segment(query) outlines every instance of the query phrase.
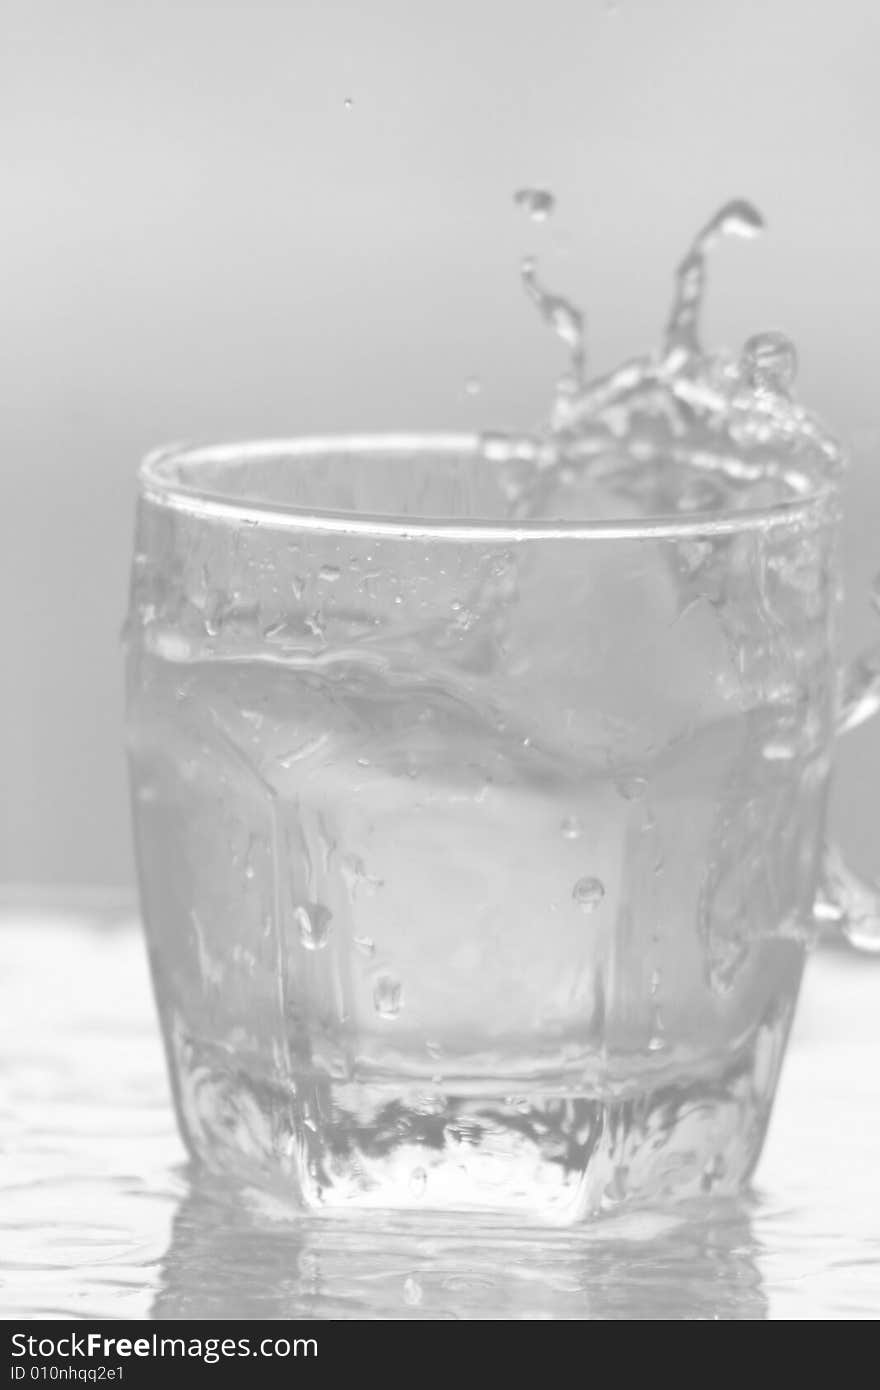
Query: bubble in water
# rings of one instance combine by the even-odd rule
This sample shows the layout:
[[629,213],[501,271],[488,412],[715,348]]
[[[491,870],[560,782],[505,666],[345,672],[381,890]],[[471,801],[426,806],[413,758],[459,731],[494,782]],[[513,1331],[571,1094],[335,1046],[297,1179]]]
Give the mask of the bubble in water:
[[409,1183],[410,1189],[415,1197],[420,1197],[424,1194],[427,1183],[427,1173],[423,1167],[416,1167],[410,1175]]
[[524,187],[514,192],[514,203],[525,211],[533,221],[540,222],[546,221],[553,212],[555,207],[555,197],[549,190],[537,187]]
[[678,543],[677,552],[683,568],[687,574],[695,574],[703,565],[712,553],[712,544],[705,540],[686,540]]
[[597,877],[585,876],[578,880],[575,884],[572,891],[572,898],[584,912],[592,912],[599,906],[605,895],[605,889],[603,883]]
[[423,1295],[422,1287],[418,1281],[412,1277],[408,1277],[404,1282],[403,1291],[403,1300],[406,1305],[411,1306],[417,1306],[422,1303]]
[[341,571],[339,567],[334,565],[327,564],[322,566],[319,571],[319,578],[322,582],[329,583],[335,583],[341,577]]
[[701,1178],[701,1187],[704,1192],[709,1192],[713,1189],[717,1182],[724,1178],[726,1171],[726,1164],[722,1155],[717,1154],[704,1166]]
[[353,943],[360,953],[369,958],[375,954],[375,943],[371,937],[365,935],[363,936],[354,936]]
[[387,1020],[393,1020],[397,1018],[402,1008],[402,985],[398,980],[389,975],[381,975],[374,985],[373,996],[374,1007],[379,1016]]
[[564,839],[569,840],[576,840],[581,837],[583,830],[582,821],[575,815],[564,817],[560,827],[561,833]]
[[308,950],[314,951],[322,949],[326,945],[330,934],[332,913],[320,904],[297,905],[293,915],[301,943]]
[[798,365],[796,349],[791,340],[781,332],[760,332],[749,338],[744,346],[740,362],[740,371],[747,385],[757,391],[762,391],[787,396],[794,384]]

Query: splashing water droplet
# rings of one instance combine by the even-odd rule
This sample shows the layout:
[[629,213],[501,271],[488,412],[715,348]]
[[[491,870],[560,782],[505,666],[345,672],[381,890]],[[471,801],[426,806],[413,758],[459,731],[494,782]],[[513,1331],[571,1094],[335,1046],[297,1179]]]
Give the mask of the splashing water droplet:
[[546,221],[553,213],[555,206],[555,197],[549,190],[538,187],[524,187],[514,192],[514,203],[525,211],[533,221],[540,222]]
[[585,912],[592,912],[600,905],[605,895],[605,889],[603,883],[597,877],[585,876],[577,881],[572,890],[572,897],[576,904]]
[[754,237],[763,230],[764,222],[759,212],[748,201],[737,199],[725,204],[698,234],[676,272],[676,295],[667,325],[665,346],[667,357],[677,350],[683,350],[689,354],[699,352],[698,322],[704,296],[707,254],[722,236]]
[[301,943],[307,950],[314,951],[322,949],[326,946],[330,934],[332,914],[322,905],[312,903],[305,905],[298,905],[293,914]]
[[580,820],[577,816],[573,815],[563,819],[560,828],[563,838],[567,840],[576,840],[580,838],[583,832],[583,828]]
[[424,1168],[420,1167],[416,1167],[412,1172],[410,1176],[409,1183],[410,1188],[414,1196],[420,1197],[424,1194],[427,1183],[427,1174]]
[[403,1001],[402,996],[403,992],[401,983],[390,975],[381,975],[374,985],[373,996],[374,1007],[379,1016],[387,1020],[393,1020],[397,1018],[401,1010]]
[[759,333],[750,337],[744,345],[740,362],[740,371],[747,385],[754,390],[785,396],[789,395],[796,378],[798,363],[795,346],[786,335],[776,331]]
[[534,257],[525,257],[521,263],[521,279],[526,292],[535,304],[541,315],[568,348],[570,355],[569,373],[579,385],[583,382],[585,373],[585,339],[583,314],[577,307],[564,297],[550,293],[540,283],[537,277],[536,263]]

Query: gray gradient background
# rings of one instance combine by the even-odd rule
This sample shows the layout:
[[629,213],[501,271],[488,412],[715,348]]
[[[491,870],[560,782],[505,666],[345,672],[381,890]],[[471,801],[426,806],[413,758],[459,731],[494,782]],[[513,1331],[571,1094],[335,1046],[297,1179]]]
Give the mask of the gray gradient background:
[[[120,625],[124,607],[136,460],[150,446],[173,439],[379,428],[527,425],[540,416],[561,358],[516,285],[518,257],[536,251],[551,285],[569,288],[588,308],[594,365],[601,368],[655,340],[668,305],[671,269],[698,225],[729,195],[748,195],[765,211],[771,231],[761,243],[722,246],[714,266],[707,326],[713,339],[734,344],[759,327],[785,327],[801,346],[803,394],[851,441],[843,644],[847,651],[874,635],[866,584],[880,562],[880,410],[876,401],[880,348],[880,7],[875,0],[623,0],[615,10],[599,0],[446,0],[442,3],[231,0],[3,0],[0,4],[0,248],[3,509],[0,514],[3,616],[1,880],[13,882],[128,884],[131,868],[121,735]],[[876,854],[880,728],[853,735],[841,752],[837,818],[859,861]],[[532,180],[556,191],[560,214],[546,228],[533,227],[511,207],[512,190]],[[462,392],[469,373],[485,381],[478,399]]]

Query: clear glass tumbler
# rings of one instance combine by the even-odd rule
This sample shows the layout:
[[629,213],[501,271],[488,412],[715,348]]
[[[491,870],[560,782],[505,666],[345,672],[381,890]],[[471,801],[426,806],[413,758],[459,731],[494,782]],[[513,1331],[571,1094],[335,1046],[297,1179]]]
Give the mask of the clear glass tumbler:
[[[724,513],[509,522],[495,468],[471,437],[397,435],[165,450],[142,466],[128,637],[128,734],[142,907],[181,1130],[203,1163],[311,1207],[479,1208],[566,1222],[637,1201],[735,1191],[753,1170],[765,1133],[821,887],[825,804],[834,722],[867,709],[864,680],[841,713],[832,651],[835,491]],[[820,916],[843,915],[827,891],[839,865],[820,894]]]

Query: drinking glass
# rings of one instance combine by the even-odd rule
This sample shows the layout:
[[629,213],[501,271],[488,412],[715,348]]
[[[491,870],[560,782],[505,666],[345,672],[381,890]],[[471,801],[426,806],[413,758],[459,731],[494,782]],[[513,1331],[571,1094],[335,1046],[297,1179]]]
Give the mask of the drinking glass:
[[840,921],[865,944],[876,941],[876,902],[823,847],[830,755],[836,728],[858,722],[877,707],[877,661],[867,657],[841,688],[833,658],[837,485],[755,506],[672,515],[640,514],[636,504],[583,518],[510,521],[500,471],[470,435],[334,438],[167,449],[142,465],[127,644],[128,744],[143,917],[179,1121],[189,1149],[208,1167],[312,1209],[375,1207],[496,1211],[567,1223],[630,1203],[736,1191],[754,1169],[767,1125],[807,949],[822,922]]

